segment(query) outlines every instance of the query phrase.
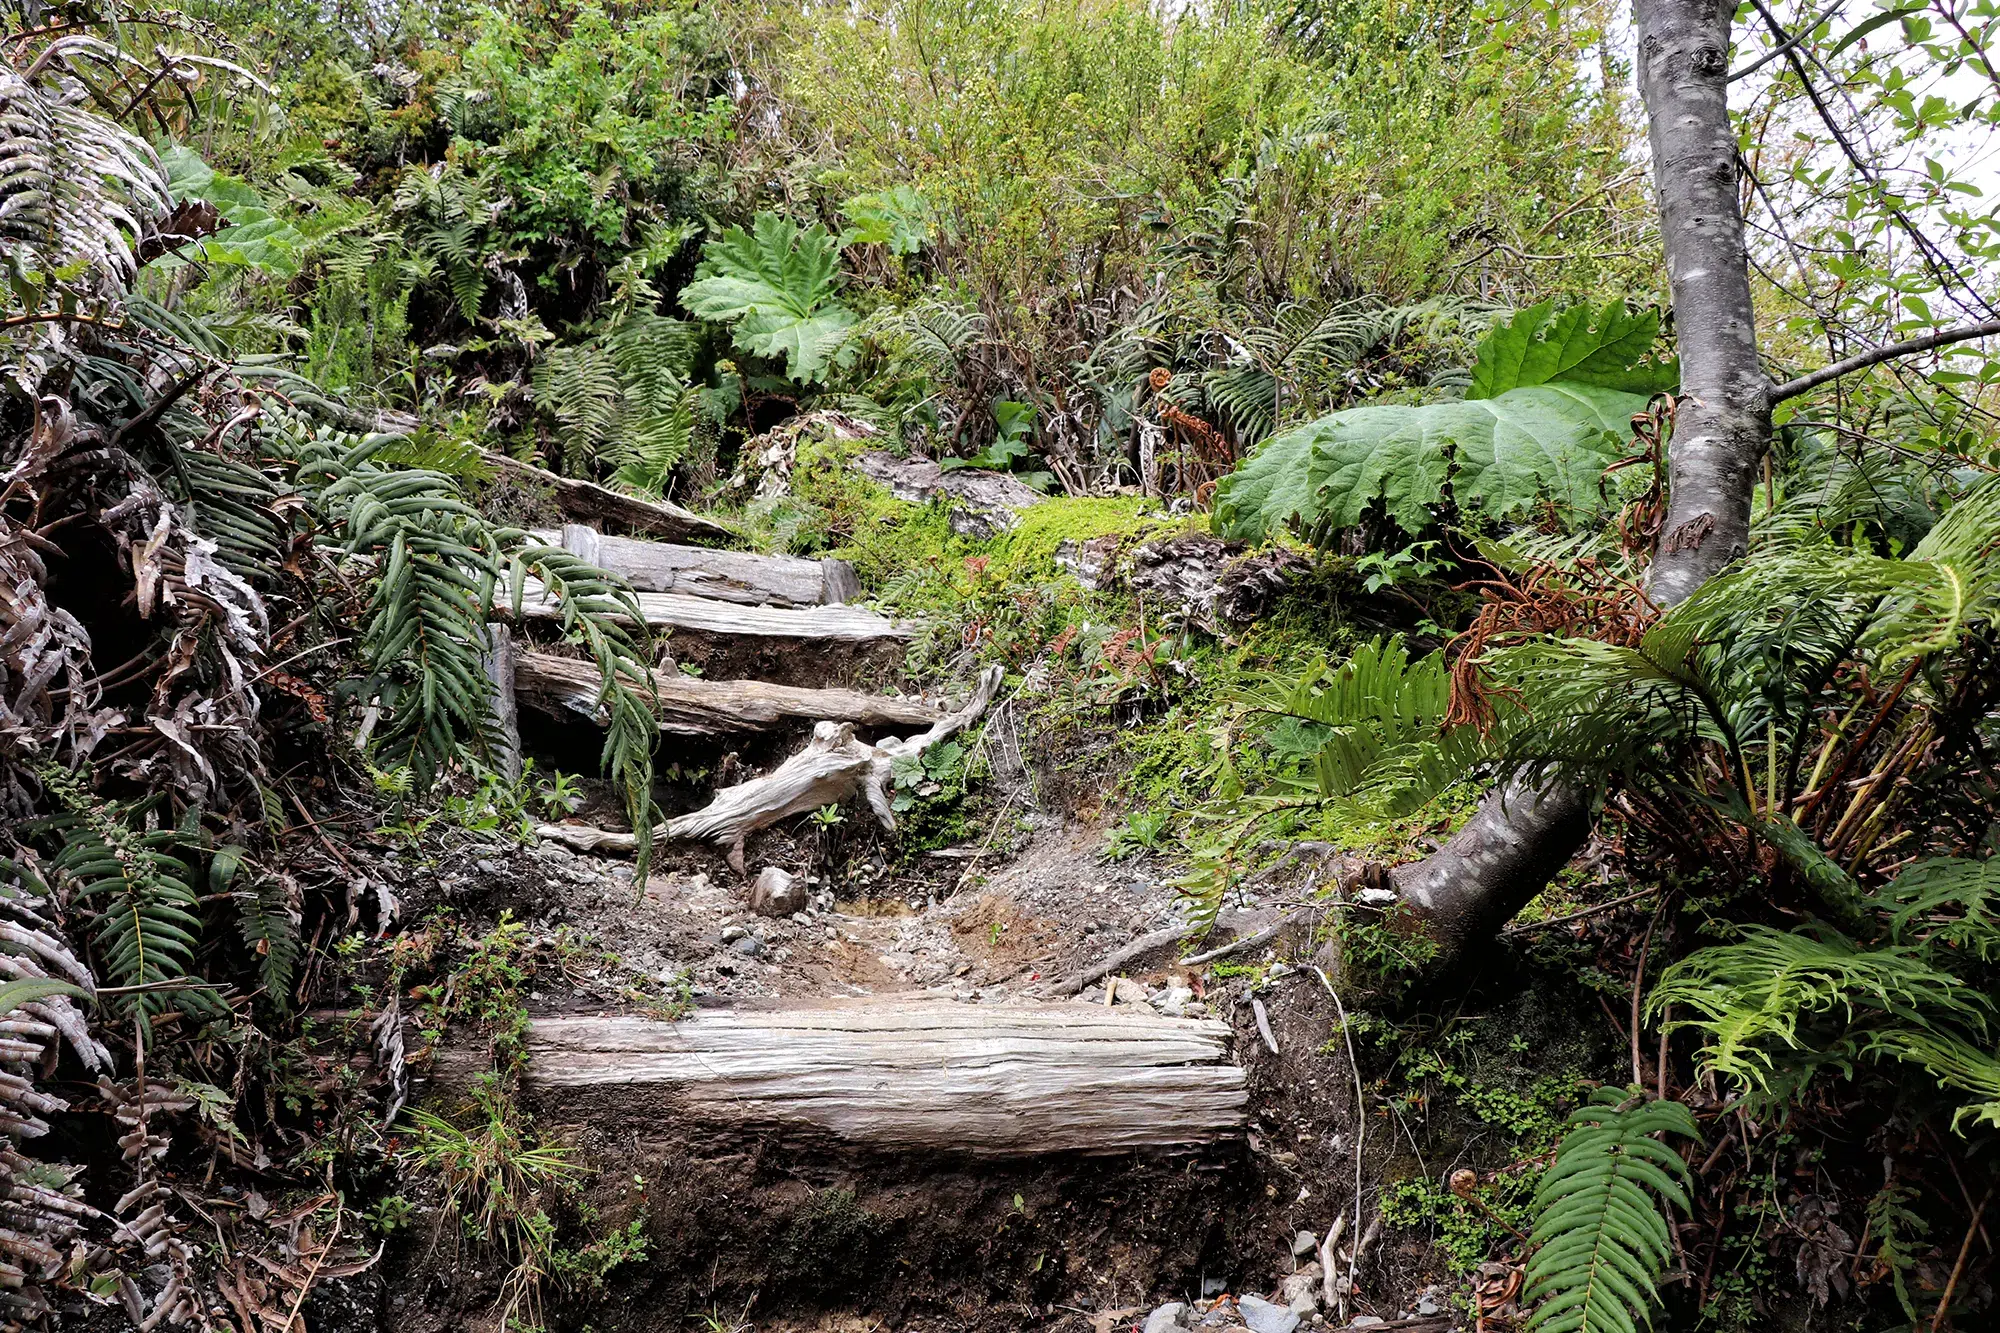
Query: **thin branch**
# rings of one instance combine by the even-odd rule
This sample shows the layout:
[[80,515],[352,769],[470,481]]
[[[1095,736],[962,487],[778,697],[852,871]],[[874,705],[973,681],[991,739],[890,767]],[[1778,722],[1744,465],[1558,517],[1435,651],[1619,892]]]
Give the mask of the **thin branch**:
[[1839,11],[1842,6],[1841,0],[1836,0],[1803,26],[1796,34],[1763,55],[1749,65],[1728,73],[1727,82],[1733,83],[1747,77],[1771,62],[1788,54],[1815,31],[1829,18]]
[[1995,319],[1941,331],[1887,346],[1872,348],[1807,374],[1773,386],[1768,400],[1773,404],[1798,396],[1842,376],[1888,361],[1917,354],[1943,346],[2000,333],[2000,319]]

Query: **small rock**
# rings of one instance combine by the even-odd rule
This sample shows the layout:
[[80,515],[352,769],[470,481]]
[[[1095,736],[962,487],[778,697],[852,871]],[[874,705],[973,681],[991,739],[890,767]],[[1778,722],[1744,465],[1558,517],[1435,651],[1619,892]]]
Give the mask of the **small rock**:
[[1421,1317],[1430,1317],[1442,1313],[1444,1307],[1439,1299],[1435,1288],[1427,1288],[1420,1293],[1415,1308],[1415,1313]]
[[761,953],[764,947],[761,939],[755,935],[746,934],[733,942],[731,946],[737,953],[749,957],[754,957]]
[[1173,1017],[1184,1017],[1194,1000],[1194,994],[1191,988],[1179,985],[1169,985],[1163,991],[1155,1005],[1161,1013]]
[[497,873],[497,866],[489,859],[476,859],[475,864],[476,870],[481,874],[490,876]]
[[1280,1285],[1280,1298],[1286,1306],[1303,1319],[1308,1318],[1318,1309],[1322,1293],[1322,1279],[1321,1266],[1316,1262],[1307,1265],[1298,1272],[1285,1278]]
[[1201,1283],[1201,1296],[1206,1299],[1220,1294],[1228,1290],[1228,1281],[1226,1277],[1216,1276],[1203,1276]]
[[1296,1233],[1292,1241],[1291,1248],[1292,1254],[1296,1257],[1302,1257],[1316,1251],[1318,1247],[1318,1239],[1312,1231],[1302,1229]]
[[1383,1326],[1388,1322],[1384,1317],[1371,1315],[1360,1315],[1353,1318],[1347,1326],[1350,1329],[1369,1328]]
[[725,944],[730,944],[748,935],[748,931],[744,926],[731,924],[723,927],[720,934],[721,941]]
[[1155,1309],[1147,1318],[1143,1326],[1143,1333],[1180,1333],[1188,1327],[1187,1318],[1189,1311],[1187,1305],[1181,1302],[1171,1302]]
[[1252,1333],[1293,1333],[1300,1323],[1300,1315],[1289,1308],[1253,1295],[1245,1295],[1238,1302],[1239,1313]]
[[806,894],[804,888],[793,875],[776,866],[767,866],[761,870],[752,886],[749,899],[752,910],[765,917],[785,917],[801,910],[806,904]]

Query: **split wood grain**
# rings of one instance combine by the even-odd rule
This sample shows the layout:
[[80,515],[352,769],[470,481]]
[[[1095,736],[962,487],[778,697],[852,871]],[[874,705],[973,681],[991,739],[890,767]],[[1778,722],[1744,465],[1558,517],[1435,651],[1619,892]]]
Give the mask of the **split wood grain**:
[[[727,636],[774,637],[809,641],[865,643],[913,637],[917,626],[893,621],[870,610],[843,605],[794,607],[744,605],[688,594],[639,592],[634,595],[646,623],[651,627],[689,630]],[[536,579],[526,581],[521,614],[528,619],[559,619],[559,607]]]
[[893,998],[787,1011],[705,1011],[678,1023],[628,1017],[536,1019],[528,1032],[530,1086],[541,1088],[658,1087],[679,1113],[726,1124],[810,1127],[856,1145],[996,1156],[1187,1147],[1236,1137],[1244,1127],[1248,1095],[1244,1071],[1227,1062],[1230,1028],[1215,1020],[1172,1019],[1081,1005],[969,1005],[928,997]]
[[[840,689],[801,688],[748,680],[709,680],[667,671],[653,672],[661,731],[672,734],[714,736],[766,730],[790,720],[848,722],[867,727],[928,727],[939,720],[943,711],[919,700]],[[593,664],[545,653],[517,652],[513,664],[513,684],[517,699],[552,713],[602,722],[598,671]]]
[[612,524],[669,540],[699,540],[721,542],[737,540],[726,526],[669,502],[639,499],[588,481],[564,477],[493,451],[482,451],[482,460],[503,478],[549,489],[565,519],[597,525]]
[[742,604],[800,607],[852,603],[861,597],[860,583],[849,563],[837,560],[815,560],[783,555],[763,555],[605,535],[586,525],[568,523],[560,531],[538,530],[534,535],[626,580],[636,591],[686,594]]

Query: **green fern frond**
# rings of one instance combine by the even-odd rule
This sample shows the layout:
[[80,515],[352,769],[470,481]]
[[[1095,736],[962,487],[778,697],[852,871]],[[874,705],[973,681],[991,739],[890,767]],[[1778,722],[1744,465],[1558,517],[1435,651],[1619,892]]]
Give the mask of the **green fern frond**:
[[620,789],[636,839],[635,866],[641,885],[650,866],[655,810],[652,797],[653,747],[659,735],[649,649],[639,636],[646,622],[628,585],[562,549],[523,541],[527,534],[507,530],[500,539],[513,547],[508,559],[507,584],[515,614],[519,614],[529,578],[536,579],[559,607],[564,636],[584,643],[600,672],[600,705],[606,714],[607,732],[601,767]]
[[1701,1065],[1753,1089],[1768,1090],[1824,1064],[1851,1074],[1854,1060],[1864,1054],[1871,1031],[1884,1027],[1931,1029],[1948,1024],[1983,1037],[1995,1008],[1992,999],[1933,964],[1918,945],[1893,945],[1865,949],[1831,930],[1809,935],[1752,925],[1733,943],[1700,950],[1668,968],[1647,1000],[1649,1013],[1658,1013],[1671,1004],[1678,1013],[1671,1026],[1699,1030],[1708,1041],[1697,1056]]
[[[68,885],[75,900],[93,910],[92,942],[105,974],[121,986],[147,986],[188,977],[202,926],[188,866],[169,850],[177,839],[173,830],[137,831],[128,824],[129,811],[117,803],[103,801],[88,790],[78,776],[51,764],[41,770],[43,785],[64,812],[31,826],[31,836],[57,835],[62,841],[49,866]],[[126,1011],[159,1012],[174,998],[158,991],[124,997]]]
[[1570,1126],[1536,1192],[1537,1220],[1531,1237],[1537,1249],[1527,1266],[1523,1303],[1536,1303],[1527,1328],[1544,1333],[1635,1333],[1640,1319],[1650,1327],[1653,1307],[1658,1303],[1657,1279],[1671,1256],[1671,1237],[1656,1198],[1687,1211],[1685,1183],[1691,1174],[1677,1152],[1652,1136],[1667,1133],[1700,1140],[1692,1115],[1679,1102],[1652,1100],[1637,1088],[1596,1090],[1590,1103],[1570,1115]]
[[596,341],[572,346],[547,348],[532,378],[534,401],[564,429],[572,433],[585,455],[593,457],[611,433],[623,395],[619,370],[609,351]]
[[1890,908],[1890,931],[1895,940],[1943,947],[1992,963],[2000,954],[2000,858],[1977,860],[1957,858],[1931,858],[1909,867],[1881,891],[1881,903]]
[[227,897],[234,906],[241,940],[257,960],[258,975],[270,1004],[281,1010],[289,1008],[290,990],[301,951],[298,922],[283,882],[274,876],[252,872],[246,875],[242,848],[226,846],[216,850],[209,867],[209,892]]

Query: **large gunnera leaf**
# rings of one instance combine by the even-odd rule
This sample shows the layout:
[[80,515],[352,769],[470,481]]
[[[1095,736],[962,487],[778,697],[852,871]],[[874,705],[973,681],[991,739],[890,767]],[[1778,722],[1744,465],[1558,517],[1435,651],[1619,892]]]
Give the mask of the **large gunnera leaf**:
[[1470,392],[1464,400],[1418,405],[1368,405],[1340,411],[1272,438],[1217,487],[1214,524],[1224,535],[1257,541],[1288,525],[1316,536],[1354,525],[1378,499],[1396,522],[1412,535],[1427,525],[1448,495],[1461,512],[1504,520],[1546,502],[1571,521],[1593,518],[1616,499],[1604,493],[1604,469],[1628,453],[1631,417],[1645,408],[1654,386],[1672,383],[1673,366],[1646,357],[1659,332],[1655,312],[1630,312],[1621,304],[1556,312],[1545,303],[1498,325],[1482,342]]
[[820,379],[855,321],[855,314],[836,299],[839,246],[820,225],[803,231],[780,215],[767,212],[758,214],[751,232],[733,227],[706,245],[696,280],[681,290],[680,301],[698,317],[731,324],[734,345],[755,355],[785,359],[787,377],[802,384]]
[[[307,241],[293,226],[272,212],[256,189],[243,180],[215,172],[193,149],[176,145],[159,154],[175,201],[202,200],[212,205],[229,226],[195,243],[185,254],[211,265],[252,268],[283,279],[297,275]],[[188,261],[181,255],[170,255],[157,262],[160,268],[169,269]]]

